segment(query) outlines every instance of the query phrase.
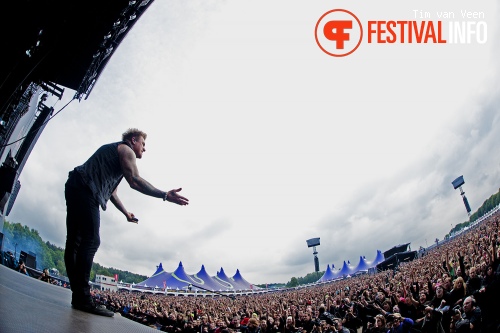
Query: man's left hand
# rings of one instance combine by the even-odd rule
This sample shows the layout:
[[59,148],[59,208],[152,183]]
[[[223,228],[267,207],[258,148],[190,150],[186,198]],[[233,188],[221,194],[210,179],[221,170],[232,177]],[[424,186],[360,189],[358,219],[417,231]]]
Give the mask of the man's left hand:
[[187,205],[189,204],[189,200],[186,198],[182,196],[178,195],[178,191],[179,192],[183,189],[181,188],[177,188],[179,189],[175,189],[168,191],[165,197],[166,200],[170,202],[175,203],[179,205]]

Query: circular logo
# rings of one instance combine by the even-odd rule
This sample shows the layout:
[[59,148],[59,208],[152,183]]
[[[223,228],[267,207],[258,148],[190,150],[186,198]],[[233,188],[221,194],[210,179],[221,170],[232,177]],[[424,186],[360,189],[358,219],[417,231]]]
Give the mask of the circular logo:
[[320,17],[315,28],[315,38],[318,45],[322,51],[331,56],[340,57],[346,56],[354,52],[359,46],[362,40],[363,35],[363,31],[361,23],[357,17],[352,12],[342,9],[335,9],[327,12]]

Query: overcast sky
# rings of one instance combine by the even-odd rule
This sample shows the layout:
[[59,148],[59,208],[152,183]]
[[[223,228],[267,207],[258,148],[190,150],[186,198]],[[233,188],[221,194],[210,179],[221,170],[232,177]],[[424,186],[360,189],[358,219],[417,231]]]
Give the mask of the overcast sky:
[[[361,255],[373,261],[377,250],[385,251],[398,244],[410,243],[413,250],[442,238],[454,225],[469,219],[459,193],[450,183],[461,174],[465,179],[464,189],[473,212],[491,195],[497,192],[500,184],[499,125],[499,1],[418,1],[418,6],[408,1],[207,1],[157,0],[150,6],[117,49],[87,100],[75,101],[48,124],[31,155],[20,178],[22,189],[8,219],[38,230],[43,239],[64,248],[66,230],[64,188],[68,172],[85,161],[102,144],[119,141],[126,128],[137,127],[148,133],[145,156],[137,162],[142,177],[163,190],[183,187],[181,194],[190,199],[190,206],[181,207],[134,192],[123,180],[118,193],[127,208],[140,219],[138,225],[129,223],[110,203],[107,211],[101,213],[101,246],[94,260],[100,264],[151,276],[160,262],[166,271],[173,272],[181,260],[188,274],[195,274],[203,264],[212,277],[222,267],[229,277],[238,270],[251,284],[286,282],[314,271],[313,252],[306,244],[308,238],[321,237],[321,245],[317,248],[321,271],[333,264],[339,269],[345,259],[357,264]],[[315,24],[325,12],[338,8],[349,10],[365,25],[368,20],[415,20],[414,10],[429,12],[433,21],[438,21],[437,12],[453,12],[456,19],[442,19],[446,35],[449,20],[462,22],[461,10],[483,12],[487,28],[487,42],[466,44],[368,44],[365,39],[354,53],[342,58],[326,55],[315,42]],[[67,90],[56,111],[74,96]]]

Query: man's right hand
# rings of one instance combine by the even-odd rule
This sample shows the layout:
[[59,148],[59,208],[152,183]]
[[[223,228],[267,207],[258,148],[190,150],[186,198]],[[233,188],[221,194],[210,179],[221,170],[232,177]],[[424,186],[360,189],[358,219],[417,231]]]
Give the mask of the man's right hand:
[[138,221],[138,220],[133,213],[128,212],[126,215],[128,223],[129,222],[136,223],[137,225]]

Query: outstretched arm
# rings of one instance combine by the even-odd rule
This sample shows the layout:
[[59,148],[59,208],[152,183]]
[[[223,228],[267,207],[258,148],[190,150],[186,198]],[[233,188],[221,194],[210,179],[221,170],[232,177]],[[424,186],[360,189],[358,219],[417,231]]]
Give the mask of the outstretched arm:
[[133,213],[127,211],[123,204],[117,195],[117,189],[115,189],[112,194],[110,200],[117,209],[124,214],[127,219],[128,222],[133,222],[137,223],[137,219],[135,217]]
[[158,189],[140,176],[136,163],[136,157],[134,152],[126,145],[118,145],[118,152],[123,173],[126,180],[129,183],[130,187],[146,195],[163,199],[181,205],[187,205],[189,200],[188,199],[177,194],[182,188],[172,190],[167,192]]

